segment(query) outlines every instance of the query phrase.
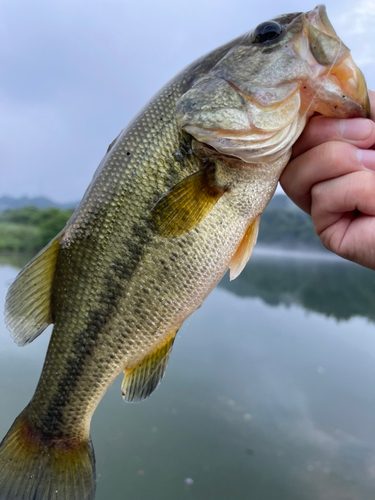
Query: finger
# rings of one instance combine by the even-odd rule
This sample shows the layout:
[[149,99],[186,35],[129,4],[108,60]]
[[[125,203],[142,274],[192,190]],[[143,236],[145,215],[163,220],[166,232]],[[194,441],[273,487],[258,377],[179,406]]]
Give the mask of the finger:
[[315,228],[318,235],[340,219],[344,213],[351,213],[355,212],[366,215],[375,216],[375,176],[372,172],[366,171],[358,171],[317,184],[311,189],[312,203],[311,211]]
[[285,192],[301,209],[310,214],[311,204],[311,189],[317,183],[357,171],[362,171],[368,169],[375,172],[375,151],[369,150],[359,150],[354,146],[346,143],[334,142],[328,142],[315,147],[294,159],[287,166],[280,179],[281,185]]
[[368,93],[370,102],[371,110],[370,115],[370,119],[373,121],[375,121],[375,92],[371,90],[368,90]]
[[325,247],[344,258],[369,268],[375,270],[375,253],[374,249],[375,241],[375,216],[359,215],[354,212],[344,213],[338,221],[325,229],[320,235],[320,240]]
[[[370,109],[371,107],[370,115],[370,119],[375,122],[375,92],[371,90],[368,90],[368,92],[370,103]],[[371,146],[371,149],[375,149],[375,144]]]
[[373,194],[375,190],[375,176],[370,172],[363,171],[353,173],[318,184],[312,189],[312,215],[315,229],[325,247],[348,259],[370,268],[375,269],[375,200]]
[[322,116],[317,116],[310,119],[301,136],[293,147],[292,154],[293,159],[308,150],[322,143],[330,141],[344,141],[352,144],[362,149],[366,149],[372,146],[375,142],[375,123],[371,120],[362,118],[350,119],[344,119],[326,118]]
[[371,111],[370,120],[362,119],[356,119],[344,120],[332,118],[326,118],[322,116],[317,116],[310,119],[303,133],[294,146],[292,154],[293,158],[312,148],[321,143],[331,141],[344,141],[349,142],[363,149],[367,149],[375,143],[374,136],[375,106],[375,92],[370,90],[368,92],[370,101]]

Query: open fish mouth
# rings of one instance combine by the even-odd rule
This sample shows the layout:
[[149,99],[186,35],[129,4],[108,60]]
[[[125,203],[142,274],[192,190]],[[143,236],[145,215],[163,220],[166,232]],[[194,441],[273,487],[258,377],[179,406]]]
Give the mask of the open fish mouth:
[[[264,44],[254,42],[254,33],[246,34],[240,42],[240,46],[250,62],[249,68],[240,73],[232,70],[230,55],[218,63],[209,76],[197,82],[195,86],[184,95],[177,104],[176,118],[179,126],[199,141],[212,147],[220,153],[236,157],[248,163],[273,161],[288,150],[300,135],[309,117],[316,112],[328,117],[347,118],[369,116],[370,107],[366,84],[363,74],[355,64],[348,49],[337,35],[328,18],[324,6],[319,6],[307,13],[295,14],[280,17],[273,23],[281,26],[281,40],[273,45],[268,42]],[[254,69],[250,64],[254,60]]]

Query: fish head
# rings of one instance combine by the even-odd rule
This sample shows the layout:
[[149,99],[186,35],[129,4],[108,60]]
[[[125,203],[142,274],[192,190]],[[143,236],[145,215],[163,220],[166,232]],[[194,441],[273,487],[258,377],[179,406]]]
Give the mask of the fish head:
[[271,162],[288,152],[301,133],[309,117],[316,113],[331,117],[345,118],[369,116],[370,107],[366,84],[363,74],[355,64],[348,49],[338,36],[329,20],[324,6],[318,6],[307,13],[295,13],[283,15],[261,24],[235,41],[223,57],[181,97],[177,104],[176,115],[178,125],[198,141],[213,148],[219,153],[238,158],[247,163],[259,162],[266,163]]

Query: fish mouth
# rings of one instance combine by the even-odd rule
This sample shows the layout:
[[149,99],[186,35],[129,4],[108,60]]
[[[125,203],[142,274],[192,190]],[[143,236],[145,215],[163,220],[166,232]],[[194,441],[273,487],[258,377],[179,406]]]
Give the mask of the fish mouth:
[[370,117],[370,104],[366,82],[364,76],[351,57],[349,50],[337,35],[328,18],[324,5],[318,5],[316,8],[306,13],[303,18],[303,30],[299,37],[294,41],[293,46],[295,53],[309,64],[315,79],[315,84],[311,81],[301,87],[301,110],[311,109],[328,117],[348,118],[357,117]]

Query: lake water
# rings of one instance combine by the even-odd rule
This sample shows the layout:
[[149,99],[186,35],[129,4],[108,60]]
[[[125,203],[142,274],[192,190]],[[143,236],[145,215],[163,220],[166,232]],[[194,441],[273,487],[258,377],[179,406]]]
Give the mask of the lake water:
[[[137,405],[122,402],[119,379],[109,389],[93,418],[92,437],[96,454],[98,479],[96,500],[193,500],[366,500],[375,498],[375,322],[375,273],[327,255],[274,252],[258,250],[240,277],[231,283],[226,276],[199,310],[182,327],[176,339],[165,378],[157,391],[147,400]],[[35,388],[45,355],[49,334],[45,333],[29,346],[20,349],[14,344],[2,321],[0,325],[0,438],[4,435],[17,415],[28,402]],[[20,261],[2,259],[0,266],[0,303],[4,303],[7,288],[16,275]]]

